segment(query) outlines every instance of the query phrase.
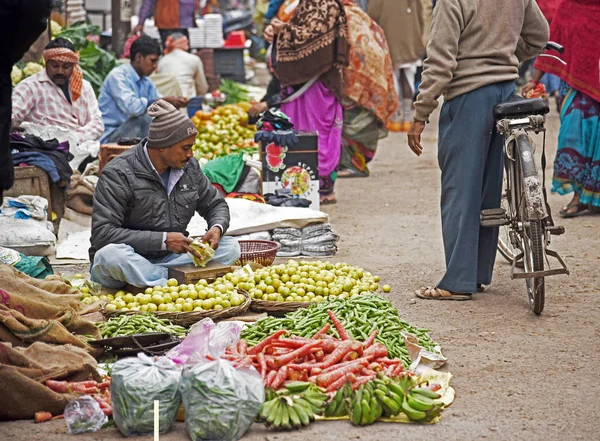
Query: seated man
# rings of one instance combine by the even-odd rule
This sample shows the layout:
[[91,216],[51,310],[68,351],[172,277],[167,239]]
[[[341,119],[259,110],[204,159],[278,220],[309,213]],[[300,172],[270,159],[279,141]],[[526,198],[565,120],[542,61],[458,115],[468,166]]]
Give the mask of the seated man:
[[188,37],[180,33],[175,33],[166,38],[166,45],[163,56],[158,63],[158,73],[163,74],[171,74],[176,77],[181,89],[182,95],[187,98],[202,97],[207,93],[209,88],[201,59],[197,56],[189,53],[189,42]]
[[43,54],[46,65],[45,69],[19,83],[15,88],[12,95],[12,127],[18,127],[21,123],[26,122],[69,129],[78,144],[87,141],[94,141],[101,137],[104,130],[104,126],[98,103],[91,84],[83,78],[83,73],[79,65],[79,57],[73,45],[68,39],[58,38],[48,44]]
[[[146,113],[149,106],[161,96],[152,81],[148,78],[156,69],[161,50],[159,43],[148,36],[142,36],[133,42],[130,49],[130,64],[123,64],[113,69],[106,78],[102,86],[99,98],[99,104],[105,126],[105,132],[100,140],[101,144],[117,142],[123,138],[145,138],[148,134],[148,130],[151,120]],[[177,108],[186,107],[188,100],[184,97],[166,97],[162,98]]]
[[186,229],[195,212],[206,219],[209,229],[201,239],[216,250],[213,260],[226,265],[234,263],[240,257],[240,248],[235,238],[222,237],[228,227],[230,218],[228,205],[202,172],[197,161],[193,156],[192,149],[197,131],[192,122],[166,101],[160,99],[148,108],[148,116],[155,118],[151,121],[148,138],[111,161],[103,170],[98,182],[94,196],[90,255],[92,280],[106,287],[117,289],[129,284],[139,287],[162,285],[166,283],[168,275],[168,267],[192,263],[188,253],[197,253],[189,247],[192,240],[187,237]]

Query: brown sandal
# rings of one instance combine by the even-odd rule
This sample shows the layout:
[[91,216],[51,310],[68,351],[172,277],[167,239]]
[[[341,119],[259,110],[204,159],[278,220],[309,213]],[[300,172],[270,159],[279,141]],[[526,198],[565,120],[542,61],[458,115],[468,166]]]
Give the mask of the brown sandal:
[[332,205],[337,203],[337,201],[335,196],[332,192],[331,194],[325,195],[320,195],[320,205]]
[[458,301],[471,300],[473,295],[470,293],[454,293],[435,287],[423,287],[419,290],[415,291],[415,295],[419,298],[427,300],[454,300]]

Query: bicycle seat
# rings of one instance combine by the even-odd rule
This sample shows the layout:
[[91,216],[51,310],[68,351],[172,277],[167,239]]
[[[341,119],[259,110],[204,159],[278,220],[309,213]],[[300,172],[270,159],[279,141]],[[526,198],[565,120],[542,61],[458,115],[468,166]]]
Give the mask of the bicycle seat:
[[505,102],[496,105],[493,111],[495,120],[499,120],[507,118],[515,118],[526,117],[532,115],[546,115],[549,111],[549,107],[547,102],[540,98],[530,99],[526,99],[515,95],[514,97]]

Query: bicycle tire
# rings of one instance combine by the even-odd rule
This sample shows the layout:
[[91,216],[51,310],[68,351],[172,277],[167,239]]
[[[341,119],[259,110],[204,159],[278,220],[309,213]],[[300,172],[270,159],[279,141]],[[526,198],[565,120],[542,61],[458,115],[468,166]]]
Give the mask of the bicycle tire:
[[[529,226],[532,258],[532,268],[534,272],[540,271],[544,271],[544,238],[542,221],[531,221]],[[540,315],[544,309],[545,301],[545,277],[538,277],[529,280],[531,287],[530,305],[533,311],[536,315]]]

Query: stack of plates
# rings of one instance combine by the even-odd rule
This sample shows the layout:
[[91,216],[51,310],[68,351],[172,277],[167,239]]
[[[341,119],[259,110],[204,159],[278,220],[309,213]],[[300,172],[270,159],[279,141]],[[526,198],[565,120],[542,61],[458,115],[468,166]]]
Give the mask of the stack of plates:
[[156,27],[153,19],[147,19],[144,25],[143,32],[143,33],[151,37],[151,38],[160,40],[160,34],[157,27]]
[[210,48],[218,48],[224,46],[223,31],[223,19],[222,15],[218,14],[208,14],[204,16],[205,43],[205,47]]
[[188,29],[189,37],[190,48],[202,48],[206,47],[206,40],[205,27],[204,20],[196,20],[197,27]]

